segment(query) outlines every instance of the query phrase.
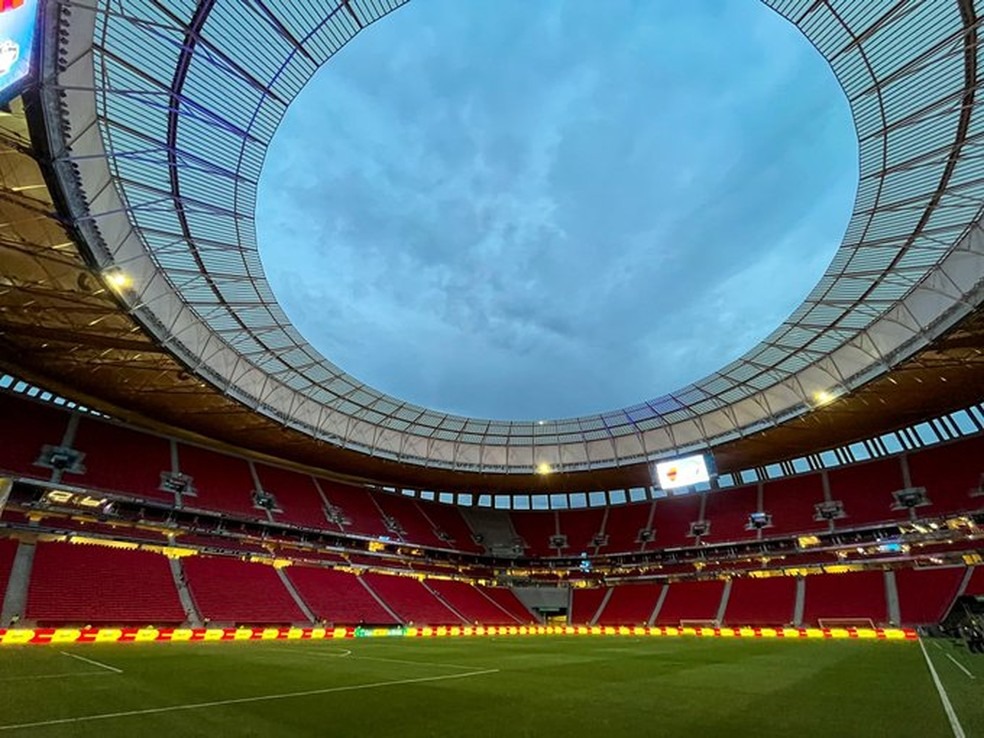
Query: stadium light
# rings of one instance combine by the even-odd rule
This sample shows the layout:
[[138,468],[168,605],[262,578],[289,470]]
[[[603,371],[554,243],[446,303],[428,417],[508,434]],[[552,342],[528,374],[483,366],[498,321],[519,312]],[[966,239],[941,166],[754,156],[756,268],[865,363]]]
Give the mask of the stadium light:
[[118,293],[133,286],[133,278],[118,268],[115,268],[104,272],[104,278],[107,284]]
[[816,391],[813,396],[814,402],[816,406],[822,406],[831,402],[835,399],[835,395],[833,393],[826,391]]
[[547,462],[540,462],[536,467],[536,473],[542,475],[548,475],[552,473],[553,469],[551,465]]

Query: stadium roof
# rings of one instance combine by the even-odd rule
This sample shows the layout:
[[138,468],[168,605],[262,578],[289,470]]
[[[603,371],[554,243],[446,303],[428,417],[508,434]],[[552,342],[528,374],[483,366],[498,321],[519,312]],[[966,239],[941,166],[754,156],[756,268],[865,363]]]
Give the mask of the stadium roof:
[[733,442],[809,413],[883,375],[930,344],[975,310],[982,300],[984,245],[979,225],[984,187],[984,164],[975,153],[984,127],[977,110],[978,18],[971,0],[876,2],[801,0],[766,2],[800,28],[832,66],[852,107],[859,140],[860,180],[855,208],[842,245],[820,283],[784,324],[739,360],[677,392],[603,414],[556,421],[497,422],[442,414],[389,397],[349,376],[306,344],[278,306],[260,268],[253,219],[256,189],[267,145],[290,102],[314,72],[362,29],[401,4],[379,0],[344,1],[326,13],[324,4],[310,0],[283,4],[143,1],[124,4],[52,4],[44,53],[43,120],[57,195],[90,259],[138,322],[193,373],[262,415],[321,440],[385,460],[451,470],[529,474],[540,464],[567,471],[617,468],[676,453]]

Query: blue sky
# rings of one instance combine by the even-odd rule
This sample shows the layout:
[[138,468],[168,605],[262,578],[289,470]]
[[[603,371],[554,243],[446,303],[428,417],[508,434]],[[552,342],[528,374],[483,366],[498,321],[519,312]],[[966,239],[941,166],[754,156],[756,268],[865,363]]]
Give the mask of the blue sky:
[[301,333],[331,361],[381,391],[437,409],[481,417],[520,419],[558,418],[612,409],[676,390],[737,358],[781,323],[817,282],[844,234],[857,183],[857,144],[846,101],[827,65],[796,30],[755,0],[624,1],[550,0],[416,0],[365,31],[319,71],[290,108],[267,155],[256,210],[261,258],[276,296]]

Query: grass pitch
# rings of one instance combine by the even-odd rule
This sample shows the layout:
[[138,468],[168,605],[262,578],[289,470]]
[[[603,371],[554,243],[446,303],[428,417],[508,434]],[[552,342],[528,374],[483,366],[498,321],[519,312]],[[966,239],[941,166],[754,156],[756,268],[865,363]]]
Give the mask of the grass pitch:
[[[613,637],[508,637],[488,639],[357,639],[338,642],[195,643],[20,647],[0,648],[0,736],[291,736],[564,736],[568,738],[622,736],[878,736],[932,738],[954,735],[918,643],[829,641],[821,642]],[[967,736],[984,736],[984,660],[946,642],[925,644]]]

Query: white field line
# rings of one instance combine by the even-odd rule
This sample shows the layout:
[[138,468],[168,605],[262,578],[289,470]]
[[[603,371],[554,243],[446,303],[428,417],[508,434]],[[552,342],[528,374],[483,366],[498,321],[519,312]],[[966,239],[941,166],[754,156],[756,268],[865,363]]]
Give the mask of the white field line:
[[0,731],[7,731],[102,720],[136,716],[203,709],[231,705],[288,699],[409,684],[432,682],[446,680],[459,679],[500,672],[497,668],[459,674],[443,675],[351,685],[293,692],[272,694],[169,706],[90,715],[25,723],[0,725]]
[[974,681],[976,679],[975,675],[971,673],[968,669],[951,655],[949,654],[945,654],[948,659],[954,664],[968,677]]
[[345,649],[343,653],[335,653],[327,652],[319,653],[315,651],[305,652],[300,652],[298,654],[315,658],[333,657],[331,658],[348,657],[354,660],[365,660],[386,663],[391,663],[444,668],[450,668],[466,670],[473,670],[477,668],[474,664],[469,666],[442,662],[435,662],[399,659],[380,657],[364,656],[353,654],[351,650]]
[[69,672],[37,675],[29,675],[6,677],[0,677],[0,682],[17,681],[44,679],[65,678],[89,676],[106,676],[110,673],[103,670],[97,671]]
[[95,660],[91,659],[64,651],[60,651],[61,654],[88,664],[92,665],[117,674],[123,674],[122,670]]
[[932,679],[937,690],[955,738],[966,738],[966,735],[958,719],[948,696],[938,675],[934,665],[927,652],[922,638],[919,638],[919,644],[923,655],[930,672]]

